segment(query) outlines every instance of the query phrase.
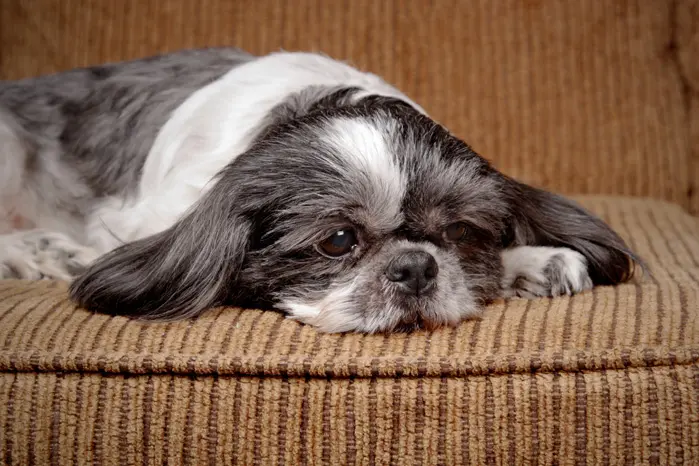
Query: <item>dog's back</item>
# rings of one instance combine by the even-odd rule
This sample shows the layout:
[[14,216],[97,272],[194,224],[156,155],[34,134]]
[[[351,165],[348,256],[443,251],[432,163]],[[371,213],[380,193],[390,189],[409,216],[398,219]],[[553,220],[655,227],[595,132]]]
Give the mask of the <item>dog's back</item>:
[[[234,67],[255,58],[239,49],[211,48],[198,50],[189,50],[127,62],[78,69],[41,77],[0,83],[0,205],[7,218],[22,216],[21,223],[60,231],[81,221],[92,207],[96,199],[113,195],[127,196],[137,188],[142,167],[158,132],[176,108],[196,90],[217,79]],[[79,228],[64,232],[79,237]]]

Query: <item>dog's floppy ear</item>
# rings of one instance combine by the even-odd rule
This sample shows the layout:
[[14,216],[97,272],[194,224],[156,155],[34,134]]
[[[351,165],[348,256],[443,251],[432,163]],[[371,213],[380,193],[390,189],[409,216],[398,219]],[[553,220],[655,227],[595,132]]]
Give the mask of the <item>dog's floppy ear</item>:
[[626,281],[632,277],[635,263],[644,268],[642,261],[632,252],[621,238],[607,224],[572,201],[561,196],[506,178],[506,189],[511,209],[510,217],[504,237],[505,247],[528,245],[537,246],[566,247],[581,253],[587,260],[590,277],[595,285],[611,285]]
[[153,319],[176,319],[196,316],[210,307],[223,303],[236,283],[246,252],[251,232],[251,221],[235,213],[232,199],[218,183],[183,218],[170,228],[160,233],[122,246],[100,258],[70,285],[70,295],[76,303],[89,310],[108,314],[129,315]]

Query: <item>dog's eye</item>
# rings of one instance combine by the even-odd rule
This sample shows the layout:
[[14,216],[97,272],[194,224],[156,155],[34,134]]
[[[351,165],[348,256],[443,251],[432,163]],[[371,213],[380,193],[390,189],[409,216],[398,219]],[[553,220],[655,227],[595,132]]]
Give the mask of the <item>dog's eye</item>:
[[465,236],[467,229],[466,225],[462,222],[458,222],[450,225],[446,228],[445,233],[446,238],[450,241],[457,241],[461,240]]
[[358,243],[355,232],[350,229],[344,229],[336,232],[318,245],[320,252],[331,257],[338,257],[343,256],[351,252]]

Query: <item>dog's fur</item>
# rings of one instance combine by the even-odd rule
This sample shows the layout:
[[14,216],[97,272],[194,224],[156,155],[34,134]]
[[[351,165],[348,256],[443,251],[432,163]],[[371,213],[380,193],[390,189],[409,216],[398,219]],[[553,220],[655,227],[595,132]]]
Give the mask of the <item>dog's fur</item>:
[[[557,296],[629,279],[636,257],[609,227],[571,201],[507,178],[426,114],[422,108],[380,78],[314,53],[279,53],[257,58],[237,49],[216,48],[188,51],[0,84],[0,222],[0,278],[74,278],[70,294],[80,305],[95,311],[155,318],[189,318],[221,303],[276,309],[325,331],[382,331],[453,324],[476,313],[487,301],[500,296]],[[351,240],[342,254],[328,253],[324,245],[338,238]]]

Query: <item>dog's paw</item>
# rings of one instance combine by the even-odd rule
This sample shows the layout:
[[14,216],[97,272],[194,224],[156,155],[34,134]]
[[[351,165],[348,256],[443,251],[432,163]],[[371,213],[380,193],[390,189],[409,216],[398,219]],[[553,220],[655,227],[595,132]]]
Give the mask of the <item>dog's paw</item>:
[[24,279],[29,280],[52,279],[69,281],[82,272],[98,255],[89,247],[82,246],[63,234],[38,230],[30,230],[17,232],[7,235],[0,236],[0,279]]
[[530,298],[546,296],[551,297],[562,295],[571,295],[592,288],[593,284],[589,276],[585,257],[576,251],[566,248],[521,246],[503,251],[501,256],[504,269],[502,284],[503,297],[516,297]]

